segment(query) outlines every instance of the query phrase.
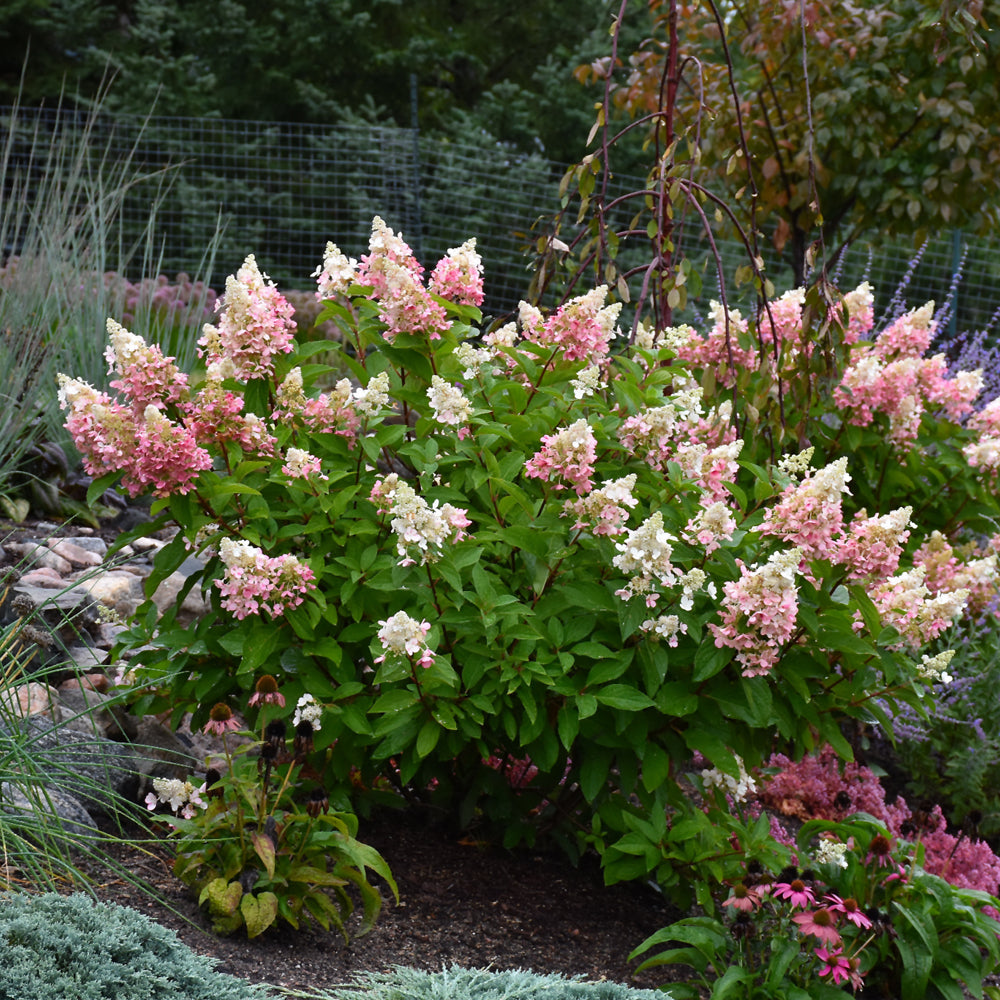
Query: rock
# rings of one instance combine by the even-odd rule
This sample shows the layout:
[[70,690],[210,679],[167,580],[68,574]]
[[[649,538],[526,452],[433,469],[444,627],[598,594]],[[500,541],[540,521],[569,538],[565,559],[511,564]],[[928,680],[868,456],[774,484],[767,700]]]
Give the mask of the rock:
[[148,553],[153,555],[166,544],[162,540],[146,536],[135,539],[132,543],[132,545],[136,551]]
[[43,588],[60,589],[67,586],[66,579],[57,571],[49,567],[38,567],[21,574],[20,583]]
[[68,690],[64,684],[57,693],[62,723],[70,728],[88,735],[95,734],[119,743],[134,739],[138,729],[135,718],[129,715],[114,697],[97,691],[78,688]]
[[56,554],[67,561],[71,566],[86,567],[100,566],[103,561],[102,556],[83,547],[67,539],[50,538],[46,542],[47,546]]
[[36,682],[29,682],[9,688],[0,688],[0,718],[12,716],[23,719],[36,715],[45,716],[58,722],[61,716],[57,692],[47,684]]
[[26,719],[14,730],[11,719],[0,722],[0,737],[17,741],[20,747],[19,753],[29,757],[46,779],[46,786],[72,796],[91,814],[113,816],[119,814],[125,802],[135,802],[138,782],[138,770],[132,754],[119,743],[98,735],[83,733],[65,726],[56,726],[47,719],[33,716]]
[[[153,600],[161,616],[169,608],[174,606],[180,591],[187,580],[187,576],[177,570],[163,581],[154,593]],[[186,595],[177,615],[178,624],[183,625],[189,624],[205,614],[207,610],[207,604],[197,584]]]
[[141,775],[148,777],[157,776],[185,779],[201,770],[202,764],[178,736],[156,718],[147,716],[134,720],[137,729],[132,739],[132,748],[134,752],[134,764]]
[[136,575],[117,569],[101,573],[78,583],[77,587],[85,592],[97,603],[113,610],[124,618],[131,617],[144,599],[141,581]]
[[79,536],[68,540],[80,548],[96,554],[103,558],[108,553],[108,546],[102,538],[94,536]]
[[65,651],[65,655],[68,661],[68,666],[75,671],[90,671],[107,663],[109,658],[108,651],[82,645],[74,645]]
[[109,686],[109,682],[105,673],[100,670],[90,673],[70,678],[59,685],[60,698],[65,691],[72,690],[85,690],[106,693]]
[[[51,786],[33,786],[24,782],[4,781],[0,783],[0,809],[6,815],[5,824],[29,837],[44,819],[39,819],[39,814],[57,817],[64,833],[70,837],[82,838],[93,835],[96,824],[82,804],[72,795]],[[17,816],[25,816],[24,824],[17,824]]]
[[43,624],[58,633],[70,622],[74,622],[77,626],[88,627],[98,622],[97,603],[85,589],[78,585],[56,593],[49,589],[36,587],[20,582],[13,586],[13,599],[11,607],[15,615],[22,617],[32,615],[41,618]]
[[23,543],[11,543],[6,547],[11,551],[19,553],[26,566],[30,568],[41,567],[50,568],[64,575],[69,574],[73,568],[73,564],[46,546],[36,542],[25,542]]

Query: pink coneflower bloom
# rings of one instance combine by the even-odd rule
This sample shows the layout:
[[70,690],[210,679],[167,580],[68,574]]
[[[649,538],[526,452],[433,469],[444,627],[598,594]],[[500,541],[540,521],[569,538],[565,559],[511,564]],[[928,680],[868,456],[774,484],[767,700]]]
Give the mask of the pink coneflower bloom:
[[893,867],[893,860],[891,855],[893,846],[891,839],[881,834],[877,834],[870,843],[868,855],[865,860],[866,865],[874,863],[875,867]]
[[828,907],[831,911],[843,914],[847,920],[853,923],[860,928],[866,929],[871,928],[872,922],[861,910],[856,900],[850,897],[842,898],[835,894],[831,893],[824,896],[824,902],[829,903]]
[[793,921],[798,924],[800,933],[812,935],[822,942],[834,945],[838,944],[841,938],[836,926],[836,916],[829,908],[820,908],[813,911],[807,911],[793,915]]
[[801,879],[795,879],[789,882],[776,883],[772,890],[772,896],[781,899],[786,899],[795,907],[803,908],[814,905],[816,901],[812,889],[805,884]]
[[830,976],[834,984],[839,986],[842,982],[850,981],[856,990],[861,984],[861,975],[856,970],[857,961],[844,955],[840,947],[832,950],[823,947],[815,949],[816,956],[824,963],[819,972],[820,977]]
[[239,730],[239,724],[228,705],[224,703],[216,703],[209,713],[209,720],[203,728],[203,732],[220,736],[229,731]]
[[286,702],[285,697],[279,693],[277,681],[272,675],[266,674],[259,679],[255,686],[255,692],[248,701],[250,708],[257,705],[274,704],[284,708]]
[[744,883],[740,882],[733,886],[732,895],[723,902],[722,906],[731,906],[738,911],[750,912],[757,908],[761,902],[760,894],[756,889],[749,887]]

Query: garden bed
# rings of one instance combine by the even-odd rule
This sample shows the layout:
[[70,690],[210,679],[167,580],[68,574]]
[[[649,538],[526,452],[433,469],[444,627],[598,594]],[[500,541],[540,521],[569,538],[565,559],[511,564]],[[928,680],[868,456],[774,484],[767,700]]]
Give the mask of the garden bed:
[[454,963],[465,967],[520,968],[653,987],[678,974],[669,967],[632,976],[637,964],[626,961],[630,951],[649,935],[680,916],[650,887],[638,884],[604,885],[596,860],[588,857],[576,868],[559,855],[542,852],[514,853],[460,838],[405,814],[384,814],[362,825],[360,834],[385,856],[400,887],[400,906],[393,905],[390,893],[374,931],[345,945],[339,933],[313,928],[299,934],[282,925],[251,941],[241,932],[226,938],[215,935],[186,888],[171,873],[170,848],[154,846],[149,854],[123,844],[110,850],[116,864],[157,891],[155,899],[112,868],[87,867],[99,899],[130,906],[175,931],[194,951],[219,959],[219,970],[253,981],[294,989],[328,988],[364,970],[382,971],[398,963],[433,971]]

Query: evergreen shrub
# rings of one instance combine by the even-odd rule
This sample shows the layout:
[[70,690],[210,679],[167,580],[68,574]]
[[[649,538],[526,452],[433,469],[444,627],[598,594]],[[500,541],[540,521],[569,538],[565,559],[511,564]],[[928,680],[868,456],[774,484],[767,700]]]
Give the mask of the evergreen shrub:
[[55,893],[36,895],[15,892],[0,894],[0,1000],[221,1000],[265,1000],[272,994],[264,988],[215,971],[214,960],[198,955],[185,946],[172,931],[158,925],[137,911],[119,905],[96,902],[84,894],[65,896]]

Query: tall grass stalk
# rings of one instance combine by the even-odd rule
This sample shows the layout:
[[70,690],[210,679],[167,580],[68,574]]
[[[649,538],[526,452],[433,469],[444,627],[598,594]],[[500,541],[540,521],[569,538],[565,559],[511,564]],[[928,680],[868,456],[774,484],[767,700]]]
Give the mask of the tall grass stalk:
[[[135,280],[158,275],[162,252],[157,250],[156,225],[158,208],[173,179],[173,168],[145,169],[141,156],[142,128],[131,146],[120,152],[114,142],[114,128],[105,131],[102,110],[106,89],[84,116],[70,111],[63,101],[45,115],[17,104],[0,112],[0,127],[5,135],[0,153],[0,499],[9,496],[32,448],[42,441],[53,441],[72,453],[56,400],[56,371],[73,371],[99,387],[107,382],[103,352],[106,319],[123,313],[120,287],[104,281],[105,272],[113,271]],[[136,315],[134,330],[151,340],[168,342],[184,365],[192,360],[201,316],[161,313],[148,306]],[[128,238],[121,218],[126,199],[138,187],[149,210],[138,238]],[[203,255],[198,277],[209,284],[218,234]],[[6,503],[7,514],[17,513]]]
[[[0,587],[0,605],[7,623],[0,627],[0,891],[81,889],[96,895],[90,872],[99,872],[131,887],[137,895],[146,895],[184,919],[151,883],[132,870],[135,862],[121,861],[113,847],[124,842],[137,853],[153,856],[149,848],[160,841],[146,823],[146,810],[124,799],[116,804],[98,770],[89,777],[57,743],[60,727],[92,732],[95,750],[108,749],[91,709],[74,716],[64,712],[51,729],[31,726],[18,706],[17,689],[31,682],[54,684],[72,674],[82,681],[82,672],[67,655],[57,636],[41,620],[42,613],[57,606],[55,601],[19,616],[11,612],[10,576]],[[63,820],[58,808],[64,796],[92,795],[106,803],[101,825]],[[39,664],[35,640],[41,630],[51,633],[57,653],[50,664]],[[87,736],[77,736],[71,748],[74,755],[87,747]],[[72,635],[74,621],[63,616],[58,632]],[[29,568],[26,562],[15,568],[15,574]],[[114,699],[103,702],[105,708],[112,708]],[[142,746],[132,746],[137,755],[142,753]],[[54,746],[49,735],[58,737]]]

